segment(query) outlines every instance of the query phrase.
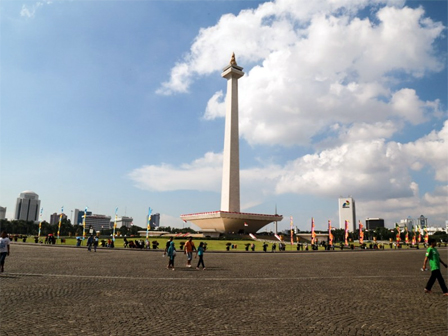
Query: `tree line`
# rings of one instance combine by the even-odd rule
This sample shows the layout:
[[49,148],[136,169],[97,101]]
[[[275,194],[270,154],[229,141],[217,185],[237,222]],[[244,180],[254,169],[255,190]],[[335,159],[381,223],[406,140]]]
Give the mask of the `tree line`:
[[[20,235],[37,236],[39,231],[39,224],[32,221],[2,219],[0,222],[0,231],[5,231],[9,234],[16,235]],[[73,225],[69,219],[61,219],[60,236],[82,236],[83,232],[83,225]],[[46,236],[49,234],[57,235],[59,223],[51,224],[46,221],[41,221],[41,229],[40,236]],[[129,228],[125,227],[117,228],[116,234],[125,235],[138,235],[138,231],[145,230],[142,228],[134,225]],[[111,235],[114,229],[104,229],[100,231],[102,235]],[[89,234],[89,228],[86,226],[86,234]]]

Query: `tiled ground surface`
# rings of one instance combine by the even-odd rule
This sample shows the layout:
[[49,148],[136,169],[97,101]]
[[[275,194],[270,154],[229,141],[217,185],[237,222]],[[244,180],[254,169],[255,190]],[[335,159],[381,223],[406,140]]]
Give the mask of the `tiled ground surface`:
[[[424,256],[424,250],[348,251],[284,253],[205,253],[206,271],[185,268],[185,255],[177,254],[175,271],[165,269],[167,262],[161,252],[149,251],[100,249],[95,253],[82,248],[34,245],[30,244],[12,244],[11,256],[7,257],[5,271],[0,277],[0,335],[278,335],[448,335],[448,297],[443,297],[439,285],[435,285],[433,294],[424,294],[423,290],[430,273],[420,271]],[[447,260],[447,249],[439,248],[443,260]],[[444,277],[448,281],[447,270],[443,269]]]

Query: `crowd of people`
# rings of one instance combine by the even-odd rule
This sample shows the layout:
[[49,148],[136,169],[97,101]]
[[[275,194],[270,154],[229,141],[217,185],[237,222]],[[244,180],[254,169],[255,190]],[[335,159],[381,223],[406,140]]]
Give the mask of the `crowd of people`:
[[[432,288],[436,280],[438,281],[444,296],[448,296],[448,289],[444,279],[440,270],[440,263],[447,269],[448,265],[440,258],[440,255],[436,247],[437,243],[435,239],[430,239],[428,248],[425,255],[422,271],[426,271],[428,262],[431,270],[431,275],[423,291],[428,294],[432,293]],[[201,266],[205,271],[204,254],[207,248],[206,243],[202,242],[196,247],[191,236],[180,250],[186,255],[186,267],[191,269],[193,257],[198,259],[196,269],[199,270]],[[4,268],[6,257],[10,255],[10,245],[11,241],[6,232],[2,231],[0,235],[0,262],[1,272],[4,272]],[[168,258],[168,262],[167,269],[175,270],[175,259],[177,252],[173,238],[174,237],[170,237],[166,244],[163,255]],[[90,253],[92,249],[96,252],[100,239],[96,236],[90,235],[87,240],[87,249]],[[56,238],[52,235],[48,235],[45,241],[46,244],[54,244]],[[149,247],[149,242],[147,238],[146,244],[142,240],[138,241],[138,245],[141,249],[145,246]],[[250,249],[255,252],[255,243],[250,244],[246,244],[246,250]],[[282,241],[279,245],[279,251],[284,250],[286,245]],[[124,238],[124,247],[131,247],[131,243]],[[267,252],[268,245],[265,241],[263,244],[263,251]],[[227,244],[227,251],[231,247],[235,249],[237,245]],[[276,243],[272,244],[271,252],[275,252],[276,248]],[[107,244],[113,247],[113,241],[109,239]],[[157,248],[158,243],[154,246]],[[308,249],[307,243],[305,248]]]

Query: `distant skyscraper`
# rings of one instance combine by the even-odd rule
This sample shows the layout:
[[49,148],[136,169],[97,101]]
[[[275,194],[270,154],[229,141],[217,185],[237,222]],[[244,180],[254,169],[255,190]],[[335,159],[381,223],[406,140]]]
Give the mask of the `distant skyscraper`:
[[368,230],[373,230],[377,228],[384,228],[385,226],[384,219],[380,218],[367,218],[365,222],[365,228]]
[[160,225],[160,213],[156,213],[152,215],[151,214],[150,225],[151,229],[154,229],[159,227]]
[[31,191],[23,191],[17,199],[14,219],[18,220],[33,221],[38,221],[39,219],[40,202],[39,197],[37,194]]
[[348,223],[348,229],[350,232],[354,232],[356,227],[356,217],[355,202],[353,198],[352,197],[349,197],[345,198],[339,198],[339,228],[341,229],[345,229],[345,222],[347,219]]
[[0,219],[6,219],[6,212],[7,208],[5,207],[1,207],[0,205]]
[[133,218],[131,217],[124,216],[120,217],[117,217],[117,228],[125,227],[130,228],[133,222]]
[[[81,225],[83,221],[84,211],[84,210],[75,209],[74,212],[74,222],[71,224],[76,225]],[[92,213],[91,211],[87,211],[87,215],[92,215]]]
[[86,230],[89,230],[91,226],[95,231],[100,231],[103,229],[108,229],[112,228],[113,224],[112,222],[111,224],[111,216],[107,216],[103,215],[94,214],[92,215],[87,215],[86,218]]
[[[60,215],[61,214],[53,213],[54,214],[50,215],[50,223],[48,224],[54,225],[59,223]],[[63,214],[62,215],[62,219],[67,220],[67,215]]]

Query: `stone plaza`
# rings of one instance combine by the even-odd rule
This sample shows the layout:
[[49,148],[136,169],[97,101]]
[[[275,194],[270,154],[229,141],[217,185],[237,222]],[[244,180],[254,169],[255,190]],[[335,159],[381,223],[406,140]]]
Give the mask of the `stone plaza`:
[[[175,271],[166,269],[167,259],[162,256],[162,251],[100,248],[97,252],[88,252],[86,248],[66,247],[14,243],[11,247],[11,256],[6,258],[5,272],[0,275],[0,335],[308,335],[446,335],[448,328],[447,297],[442,296],[439,284],[435,284],[432,294],[424,294],[423,290],[430,273],[420,271],[424,256],[424,249],[348,251],[288,252],[277,253],[249,252],[205,252],[206,271],[185,268],[185,254],[177,253]],[[447,248],[439,248],[442,259],[447,260]],[[443,268],[446,281],[447,273]]]

